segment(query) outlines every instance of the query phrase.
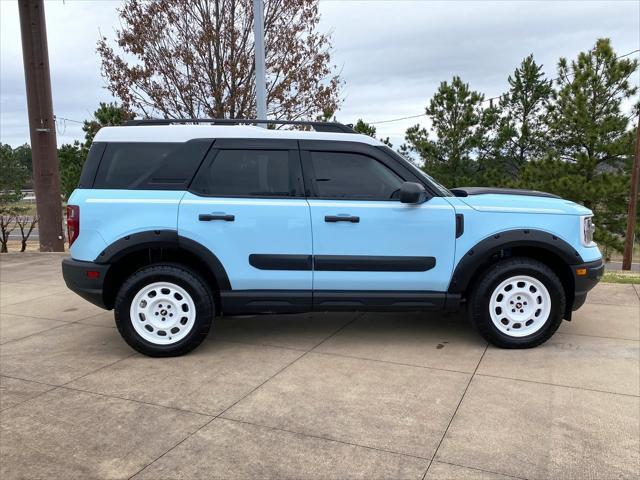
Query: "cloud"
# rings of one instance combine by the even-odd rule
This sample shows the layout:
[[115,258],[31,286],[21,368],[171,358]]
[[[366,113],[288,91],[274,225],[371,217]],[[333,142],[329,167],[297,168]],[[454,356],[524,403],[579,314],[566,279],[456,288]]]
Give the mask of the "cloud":
[[[112,100],[110,93],[104,89],[104,83],[100,75],[100,62],[95,50],[100,33],[111,35],[114,27],[117,23],[117,8],[120,1],[45,1],[45,8],[54,112],[57,116],[82,121],[90,116],[100,101]],[[2,51],[0,57],[0,141],[15,146],[29,141],[29,136],[18,10],[17,2],[0,0],[0,42]],[[69,143],[84,136],[80,124],[60,121],[58,125],[58,144]]]
[[[550,77],[554,77],[556,62],[561,55],[572,59],[580,51],[590,48],[598,37],[609,37],[620,54],[640,48],[640,3],[633,1],[603,2],[506,2],[342,1],[320,2],[321,21],[319,29],[332,32],[334,50],[333,60],[341,70],[345,82],[343,107],[337,115],[340,121],[351,123],[360,118],[373,121],[420,114],[442,80],[458,75],[488,97],[500,95],[506,88],[508,76],[526,55],[532,52]],[[89,117],[100,101],[112,100],[100,75],[100,61],[94,49],[100,32],[111,38],[118,21],[116,10],[120,1],[66,1],[45,2],[55,113],[60,117],[83,120]],[[16,145],[29,141],[17,2],[0,1],[0,30],[2,50],[0,57],[0,141]],[[380,136],[389,136],[395,145],[402,143],[405,129],[423,118],[377,125]],[[66,143],[84,137],[79,124],[60,122],[57,143]]]
[[[420,114],[440,83],[457,75],[488,97],[498,96],[506,90],[508,76],[526,55],[532,53],[550,77],[555,77],[557,60],[562,56],[573,58],[578,52],[590,48],[598,37],[609,37],[620,54],[640,48],[640,4],[635,2],[426,2],[393,1],[389,2],[321,2],[322,19],[321,28],[333,31],[334,58],[342,68],[345,101],[338,119],[352,123],[359,118],[374,121]],[[395,145],[402,143],[405,129],[420,119],[377,125],[379,136],[390,136]]]

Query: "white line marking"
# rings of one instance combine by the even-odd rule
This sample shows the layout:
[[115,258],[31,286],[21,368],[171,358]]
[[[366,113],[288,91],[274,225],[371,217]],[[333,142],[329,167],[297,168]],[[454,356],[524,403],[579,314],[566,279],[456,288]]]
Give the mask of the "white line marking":
[[299,200],[295,199],[282,201],[278,200],[271,201],[267,200],[243,200],[223,199],[213,198],[209,200],[187,199],[182,201],[182,204],[193,204],[198,205],[202,204],[209,205],[236,205],[259,206],[278,206],[301,207],[309,207],[305,200]]
[[426,209],[433,210],[438,209],[449,210],[453,210],[452,205],[430,205],[424,204],[418,205],[414,205],[398,203],[380,204],[381,203],[374,204],[364,203],[366,202],[358,203],[348,203],[343,201],[327,202],[320,202],[310,201],[309,203],[311,207],[322,207],[366,208],[393,209]]
[[563,214],[568,212],[560,209],[530,208],[506,206],[502,207],[476,206],[473,208],[479,211],[493,211],[505,213],[515,212],[542,213],[556,213]]
[[180,200],[176,199],[112,199],[94,198],[86,199],[86,203],[105,203],[109,204],[113,203],[124,204],[134,203],[157,204],[179,204]]

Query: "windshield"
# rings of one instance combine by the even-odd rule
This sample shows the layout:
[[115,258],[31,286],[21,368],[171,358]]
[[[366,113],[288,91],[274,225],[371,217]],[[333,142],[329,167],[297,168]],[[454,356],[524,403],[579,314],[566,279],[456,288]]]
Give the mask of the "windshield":
[[431,187],[437,191],[441,196],[455,196],[450,191],[421,169],[387,146],[381,147],[388,153],[392,155],[393,157],[398,159],[413,172],[427,181]]

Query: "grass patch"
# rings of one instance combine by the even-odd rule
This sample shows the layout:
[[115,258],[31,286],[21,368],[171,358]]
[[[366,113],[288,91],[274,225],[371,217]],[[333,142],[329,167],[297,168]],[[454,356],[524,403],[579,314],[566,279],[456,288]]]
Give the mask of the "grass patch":
[[640,284],[640,272],[614,271],[606,271],[601,281],[607,283],[630,284]]

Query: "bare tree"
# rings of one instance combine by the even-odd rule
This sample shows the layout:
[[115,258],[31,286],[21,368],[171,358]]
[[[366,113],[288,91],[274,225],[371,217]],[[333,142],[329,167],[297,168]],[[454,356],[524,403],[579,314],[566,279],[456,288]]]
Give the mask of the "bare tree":
[[7,246],[10,234],[17,226],[15,222],[16,218],[16,214],[10,213],[2,214],[0,216],[0,253],[7,253],[8,251]]
[[[102,72],[113,95],[121,100],[125,108],[136,110],[148,117],[160,115],[166,118],[202,117],[221,118],[251,118],[255,116],[255,97],[253,19],[252,0],[158,0],[151,2],[140,0],[126,0],[119,12],[122,27],[116,31],[117,52],[104,36],[99,40],[97,50],[102,60]],[[340,79],[330,58],[330,36],[316,32],[319,20],[318,0],[265,0],[265,46],[267,81],[267,114],[274,119],[316,119],[336,110],[339,104]]]
[[37,224],[39,219],[37,215],[30,216],[26,215],[24,216],[17,216],[15,219],[15,224],[19,228],[21,235],[21,248],[20,252],[25,252],[28,240],[32,232]]

